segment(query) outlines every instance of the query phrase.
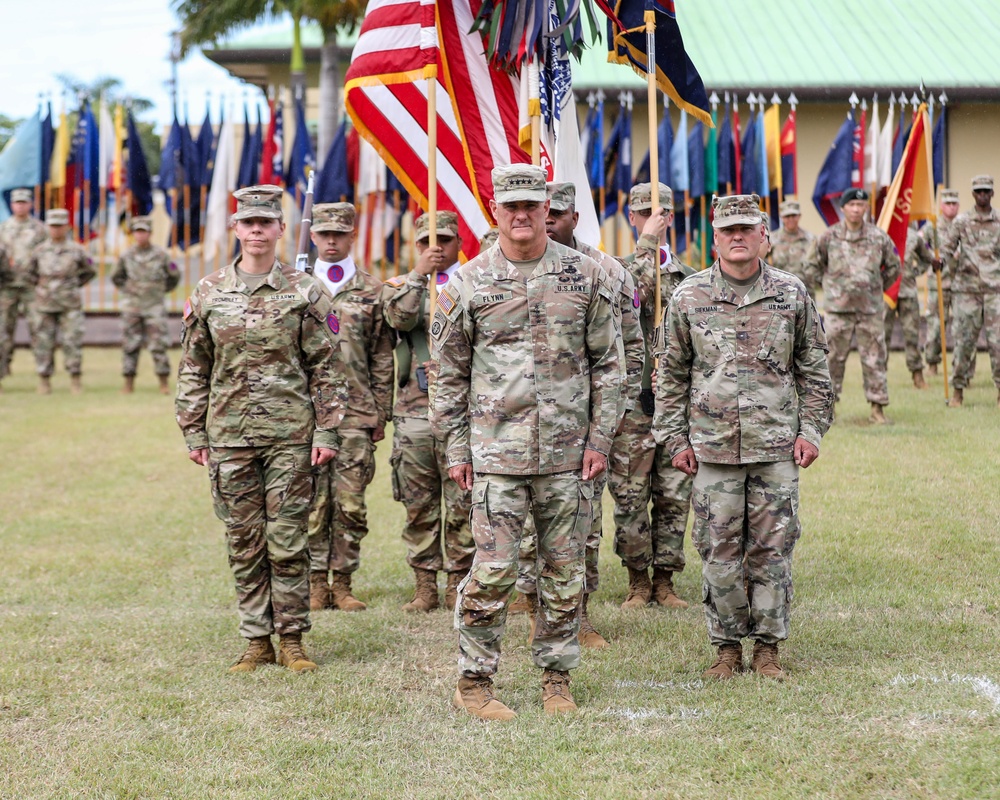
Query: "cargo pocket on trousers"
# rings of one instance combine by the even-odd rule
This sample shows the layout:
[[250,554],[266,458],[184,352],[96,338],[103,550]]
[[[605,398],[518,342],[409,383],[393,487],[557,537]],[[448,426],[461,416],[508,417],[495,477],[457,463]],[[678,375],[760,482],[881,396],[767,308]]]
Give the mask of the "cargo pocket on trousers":
[[404,494],[403,488],[404,484],[404,480],[400,473],[400,464],[402,456],[401,451],[396,451],[391,454],[389,461],[391,473],[391,483],[393,499],[397,502],[403,502]]
[[710,549],[710,507],[709,494],[704,491],[692,491],[691,498],[691,504],[694,517],[691,536],[693,543],[703,561],[707,560]]
[[784,558],[791,559],[792,551],[801,534],[801,527],[798,515],[799,511],[798,494],[788,497],[784,512],[787,516],[786,521],[784,541],[782,552]]
[[219,484],[219,464],[210,460],[208,466],[213,505],[213,509],[218,519],[228,524],[230,518],[228,507],[224,501]]
[[470,525],[477,549],[491,553],[496,553],[496,541],[489,512],[488,499],[488,492],[489,480],[485,478],[474,479],[471,494]]
[[287,520],[301,521],[304,523],[307,518],[314,499],[316,484],[316,477],[311,470],[304,471],[295,469],[291,472],[291,476],[282,496],[279,507],[275,510],[274,517]]

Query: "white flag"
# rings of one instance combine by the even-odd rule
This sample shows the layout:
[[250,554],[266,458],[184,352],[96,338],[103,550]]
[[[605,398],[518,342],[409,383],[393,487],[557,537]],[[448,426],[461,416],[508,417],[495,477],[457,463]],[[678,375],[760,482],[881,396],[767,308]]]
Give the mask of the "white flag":
[[891,184],[893,176],[892,171],[892,159],[894,128],[894,102],[890,100],[889,110],[879,138],[878,149],[877,176],[877,189],[881,190]]
[[877,185],[878,167],[878,147],[880,135],[878,102],[875,98],[872,105],[872,115],[866,135],[865,150],[865,163],[863,183],[865,188]]
[[238,166],[235,151],[235,133],[231,113],[223,123],[220,130],[212,180],[207,199],[207,219],[204,234],[203,250],[205,262],[213,260],[219,251],[226,253],[228,246],[228,235],[230,211],[230,196],[235,189]]
[[99,188],[107,188],[109,177],[113,168],[116,147],[115,136],[115,128],[110,114],[104,101],[102,99],[99,111]]
[[576,188],[575,210],[579,213],[575,234],[579,240],[595,247],[601,246],[601,230],[594,204],[586,166],[584,162],[584,150],[581,143],[575,102],[572,91],[565,93],[564,103],[556,123],[556,134],[554,176],[555,182],[572,182]]

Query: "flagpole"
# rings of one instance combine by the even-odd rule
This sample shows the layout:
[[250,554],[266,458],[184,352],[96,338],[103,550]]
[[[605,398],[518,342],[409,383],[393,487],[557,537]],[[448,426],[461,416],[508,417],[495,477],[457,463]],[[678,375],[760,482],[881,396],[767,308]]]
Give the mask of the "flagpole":
[[[727,175],[726,186],[726,194],[730,196],[733,192],[733,184],[730,179],[735,165],[730,158],[731,161],[730,168]],[[727,90],[724,97],[726,105],[727,113],[729,113],[730,94]],[[737,103],[737,98],[734,93],[733,101]]]
[[[600,225],[602,230],[601,236],[603,240],[603,227],[606,221],[606,175],[599,186],[598,195],[598,200],[600,221]],[[603,137],[604,131],[603,127],[604,123],[603,108],[604,92],[599,89],[597,93],[597,100],[601,112],[599,122],[601,129],[601,151],[596,155],[602,162],[599,171],[599,175],[603,176],[604,171],[603,166],[604,153],[603,152]]]
[[[669,232],[670,240],[671,254],[676,253],[677,249],[677,234],[675,226],[671,223]],[[669,97],[664,93],[664,112],[665,116],[670,114],[669,107]],[[676,218],[676,208],[675,210],[675,220]],[[672,183],[672,176],[667,176],[670,177]]]
[[[659,189],[659,155],[658,151],[655,48],[655,10],[647,7],[644,14],[646,37],[647,87],[647,100],[649,135],[649,160],[651,195],[651,209],[658,210],[660,206]],[[662,311],[661,292],[661,271],[658,257],[654,262],[655,272],[655,292],[654,315],[655,324],[658,328],[661,322]],[[659,250],[659,240],[656,248]]]
[[[934,270],[937,290],[937,301],[939,318],[940,340],[943,380],[945,403],[949,400],[948,366],[946,340],[945,312],[942,275],[940,269]],[[940,261],[940,254],[937,221],[935,216],[933,223],[934,257],[935,261]]]
[[538,56],[534,53],[527,62],[528,74],[528,85],[529,95],[528,108],[530,124],[532,164],[537,166],[541,165],[540,144],[541,120],[540,89],[540,82]]
[[400,253],[400,227],[403,214],[401,207],[401,197],[398,189],[393,189],[393,199],[394,207],[398,215],[393,233],[393,265],[394,275],[399,275],[400,262],[401,258]]
[[[427,55],[428,59],[424,66],[424,73],[428,87],[427,91],[428,183],[428,247],[433,248],[437,247],[437,206],[438,202],[436,170],[437,162],[437,113],[436,109],[437,73],[436,8],[436,1],[426,11],[432,17],[422,22],[434,22],[435,44]],[[429,275],[429,314],[434,315],[437,302],[437,269]],[[535,131],[535,120],[532,118],[532,150],[536,150],[537,142]],[[428,349],[431,345],[430,325],[427,325]],[[533,153],[533,163],[538,164],[537,154]]]
[[[878,163],[877,158],[873,158],[873,171],[870,198],[870,203],[872,218],[876,219],[877,190],[878,176]],[[876,92],[873,97],[873,105],[872,103],[873,116],[876,122],[876,127],[881,131],[878,118],[878,95]]]

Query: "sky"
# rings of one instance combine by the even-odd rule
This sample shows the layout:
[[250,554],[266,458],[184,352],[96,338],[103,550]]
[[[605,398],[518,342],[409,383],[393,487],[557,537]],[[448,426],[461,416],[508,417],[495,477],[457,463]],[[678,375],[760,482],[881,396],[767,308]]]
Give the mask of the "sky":
[[[62,96],[56,74],[67,73],[87,82],[106,76],[122,78],[125,92],[152,100],[156,107],[141,118],[168,126],[172,117],[171,98],[169,93],[171,32],[180,27],[168,0],[31,0],[19,3],[3,0],[3,47],[0,57],[7,78],[0,96],[0,113],[15,118],[29,117],[38,107],[40,93],[52,94],[54,114],[58,115]],[[192,122],[200,123],[205,113],[206,93],[210,93],[213,119],[218,120],[220,95],[225,94],[227,107],[234,101],[241,102],[245,90],[251,100],[262,97],[258,90],[230,77],[226,71],[195,51],[178,64],[179,101],[183,112],[183,102],[186,97]],[[76,107],[76,99],[67,97],[67,106]]]

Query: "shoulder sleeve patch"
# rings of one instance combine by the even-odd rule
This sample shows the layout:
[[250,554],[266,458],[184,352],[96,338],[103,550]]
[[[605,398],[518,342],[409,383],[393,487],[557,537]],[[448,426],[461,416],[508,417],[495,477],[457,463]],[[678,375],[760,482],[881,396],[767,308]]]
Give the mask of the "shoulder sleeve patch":
[[443,310],[446,315],[450,314],[456,305],[456,301],[450,293],[449,289],[445,288],[438,294],[437,305]]
[[396,276],[386,279],[385,283],[393,286],[398,287],[404,284],[406,279],[406,275],[402,275]]

